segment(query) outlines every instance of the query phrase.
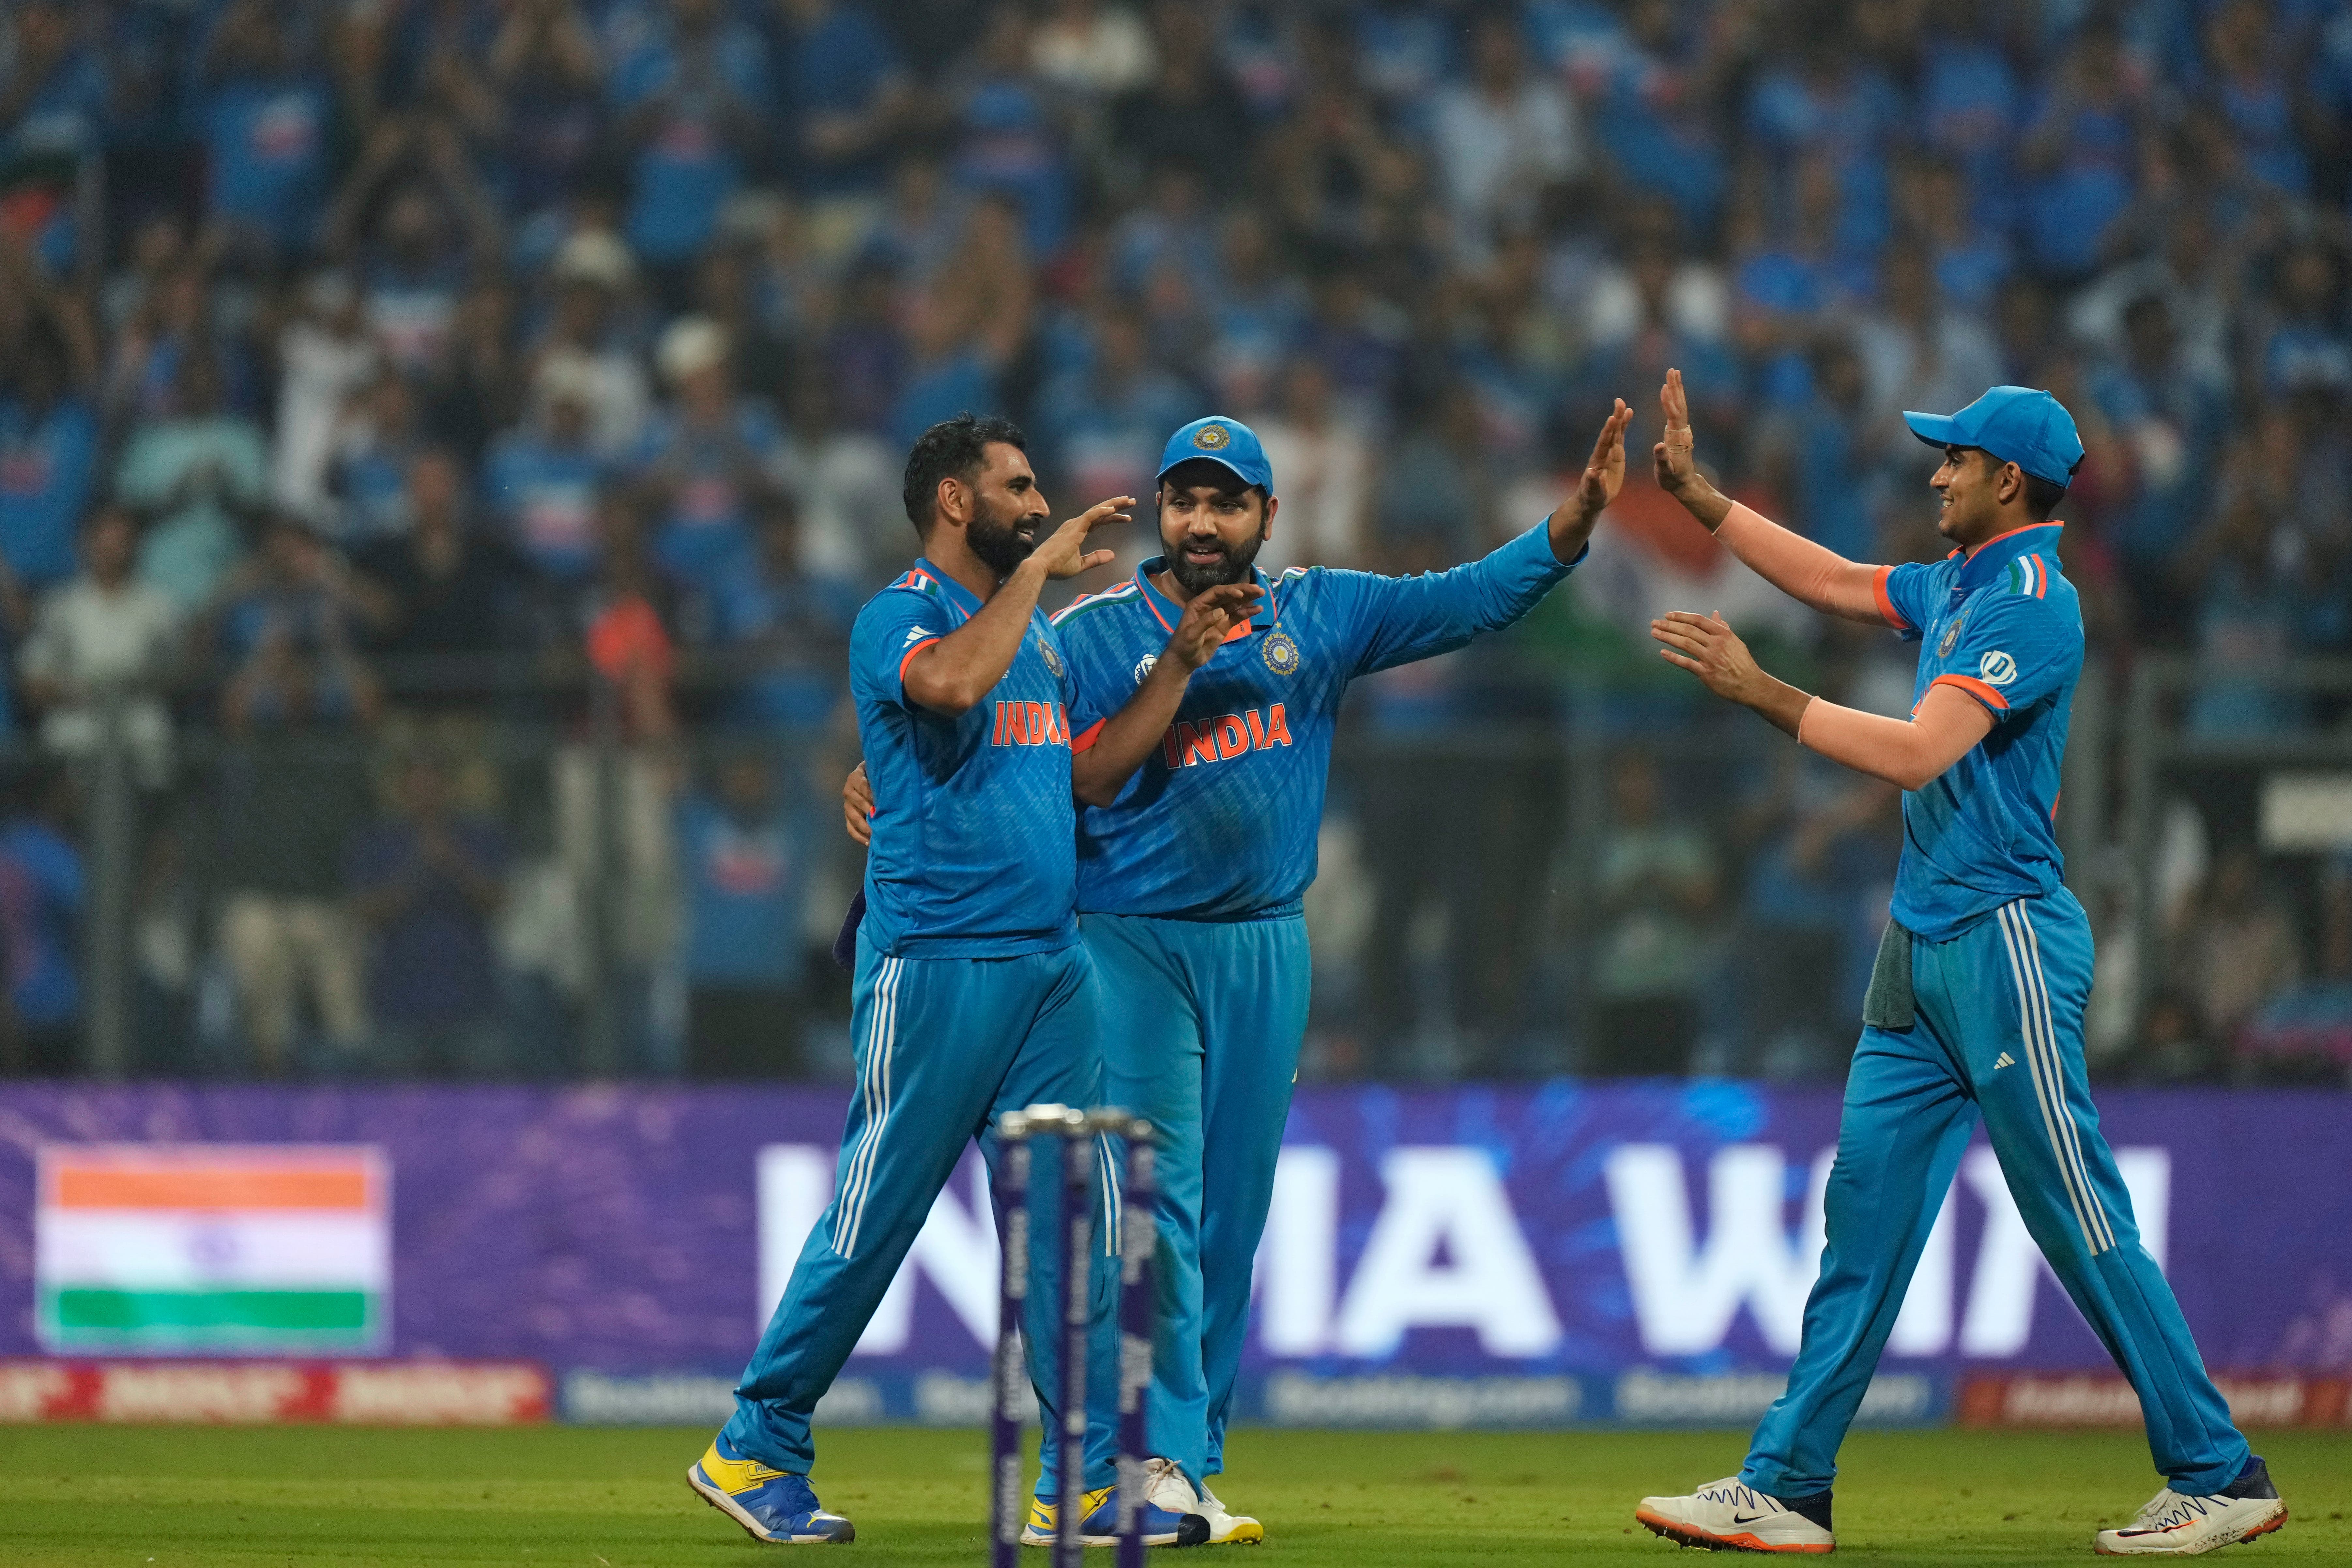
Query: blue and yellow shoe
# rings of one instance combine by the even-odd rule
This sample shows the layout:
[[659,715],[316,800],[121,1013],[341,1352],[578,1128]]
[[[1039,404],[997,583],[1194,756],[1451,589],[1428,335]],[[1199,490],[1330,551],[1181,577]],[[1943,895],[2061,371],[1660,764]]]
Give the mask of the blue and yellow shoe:
[[[1209,1521],[1198,1513],[1175,1513],[1147,1500],[1142,1510],[1141,1529],[1145,1546],[1193,1546],[1206,1543],[1210,1531]],[[1117,1545],[1118,1510],[1116,1487],[1086,1491],[1081,1498],[1080,1542],[1086,1547],[1108,1547]],[[1058,1518],[1056,1504],[1034,1496],[1021,1540],[1024,1546],[1051,1546],[1055,1543]]]
[[847,1519],[822,1509],[806,1476],[780,1471],[740,1455],[723,1434],[714,1439],[705,1455],[686,1472],[689,1486],[709,1503],[737,1522],[756,1540],[771,1543],[799,1544],[847,1543],[855,1540],[854,1525]]

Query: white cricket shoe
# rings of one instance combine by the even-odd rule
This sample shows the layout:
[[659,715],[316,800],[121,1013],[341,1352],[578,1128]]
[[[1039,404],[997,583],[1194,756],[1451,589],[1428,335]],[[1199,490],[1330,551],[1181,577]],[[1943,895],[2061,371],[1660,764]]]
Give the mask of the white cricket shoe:
[[1265,1533],[1258,1519],[1231,1513],[1204,1482],[1195,1489],[1200,1510],[1210,1521],[1209,1544],[1261,1544]]
[[1829,1526],[1788,1507],[1780,1500],[1754,1489],[1733,1477],[1699,1487],[1693,1495],[1644,1498],[1637,1508],[1635,1519],[1656,1534],[1683,1546],[1768,1552],[1828,1553],[1835,1549],[1835,1539]]
[[2100,1555],[2197,1555],[2233,1542],[2247,1542],[2283,1528],[2287,1519],[2287,1506],[2280,1500],[2263,1460],[2257,1455],[2230,1486],[2216,1495],[2189,1496],[2166,1487],[2143,1507],[2131,1525],[2098,1531],[2094,1545]]

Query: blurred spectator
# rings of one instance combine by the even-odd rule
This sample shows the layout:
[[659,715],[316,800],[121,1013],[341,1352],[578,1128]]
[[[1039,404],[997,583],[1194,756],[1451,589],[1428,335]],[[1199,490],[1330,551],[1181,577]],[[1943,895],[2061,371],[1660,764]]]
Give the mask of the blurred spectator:
[[777,0],[775,11],[782,25],[784,102],[790,106],[783,129],[797,184],[816,202],[819,249],[839,249],[858,224],[858,206],[881,188],[887,174],[884,153],[911,109],[911,86],[886,32],[868,10],[851,0]]
[[355,836],[341,861],[352,906],[369,940],[368,991],[376,1071],[466,1076],[495,1075],[506,1067],[499,1016],[499,988],[488,925],[504,902],[508,846],[495,824],[457,811],[446,762],[422,748],[399,763],[393,797],[393,815]]
[[2101,18],[2084,27],[2050,67],[2029,113],[2018,156],[2027,181],[2021,216],[2023,239],[2035,261],[2054,274],[2071,280],[2085,276],[2101,258],[2108,228],[2127,210],[2135,193],[2134,173],[2142,135],[2141,110],[2113,22]]
[[1891,882],[1897,792],[1874,781],[1860,780],[1801,753],[1775,756],[1764,795],[1744,810],[1744,835],[1752,844],[1746,877],[1740,985],[1752,1056],[1745,1069],[1777,1079],[1842,1076],[1867,976],[1867,952],[1874,951],[1885,920],[1885,889]]
[[2295,929],[2288,910],[2265,884],[2262,866],[2252,850],[2237,847],[2217,855],[2205,883],[2185,908],[2173,938],[2170,971],[2193,1000],[2210,1038],[2225,1046],[2234,1041],[2264,999],[2295,983],[2304,968]]
[[160,789],[170,780],[172,731],[163,690],[175,670],[180,616],[160,590],[132,579],[138,542],[135,520],[120,505],[95,511],[83,528],[81,575],[45,595],[18,663],[27,694],[42,711],[41,742],[57,755],[87,762],[106,743],[109,703],[118,701],[121,743],[127,747],[135,778],[148,789]]
[[629,244],[653,272],[658,289],[674,306],[685,302],[690,262],[712,235],[721,207],[749,165],[763,155],[767,132],[761,110],[775,100],[767,48],[761,36],[718,0],[671,0],[667,6],[640,13],[646,35],[614,65],[609,88],[632,164],[634,197],[625,224]]
[[893,558],[879,530],[900,503],[902,459],[871,432],[843,427],[837,418],[838,395],[828,377],[813,370],[796,378],[790,395],[790,435],[783,454],[783,475],[801,520],[799,557],[811,574],[843,583],[866,585],[873,580],[879,562]]
[[322,532],[344,549],[360,549],[375,540],[397,536],[408,527],[407,473],[425,442],[416,390],[409,377],[395,365],[383,364],[368,385],[348,400],[334,430],[330,472],[331,508],[320,525]]
[[427,448],[412,461],[408,477],[410,526],[404,535],[377,542],[355,556],[357,601],[372,625],[376,646],[388,657],[493,653],[512,643],[511,565],[499,542],[485,536],[468,517],[463,470],[456,456],[445,448]]
[[814,732],[823,731],[842,690],[838,671],[845,656],[849,629],[862,603],[859,590],[850,584],[813,574],[803,567],[798,510],[786,497],[768,500],[760,517],[756,547],[725,563],[708,595],[712,643],[756,661],[729,714],[741,723]]
[[946,84],[959,143],[953,164],[959,184],[968,190],[993,193],[1011,200],[1024,219],[1027,242],[1038,254],[1048,254],[1060,245],[1072,219],[1071,175],[1056,118],[1045,84],[1031,74],[1032,32],[1027,9],[1016,0],[1003,0],[989,10],[986,24],[960,70]]
[[722,329],[706,318],[688,317],[674,322],[662,338],[656,358],[674,399],[649,425],[634,462],[639,480],[652,498],[662,521],[655,539],[656,555],[666,569],[688,583],[703,583],[724,560],[748,546],[752,510],[776,485],[783,434],[767,403],[736,394],[728,361],[730,347]]
[[1145,171],[1175,164],[1190,168],[1204,184],[1213,186],[1248,165],[1250,111],[1217,55],[1214,24],[1209,14],[1181,0],[1155,0],[1149,12],[1158,67],[1146,84],[1120,96],[1112,106],[1110,127],[1112,144],[1126,162],[1130,185]]
[[2180,556],[2212,493],[2215,462],[2226,419],[2225,389],[2201,378],[2181,351],[2165,296],[2152,292],[2131,302],[2124,310],[2124,354],[2093,374],[2092,395],[2135,458],[2136,491],[2112,519],[2112,531],[2142,617],[2142,633],[2154,639],[2179,640],[2188,629],[2189,577]]
[[1155,62],[1150,35],[1132,11],[1097,0],[1053,0],[1037,28],[1032,45],[1032,59],[1036,75],[1046,86],[1087,100],[1105,99],[1140,85],[1150,75]]
[[1495,12],[1481,16],[1470,28],[1468,80],[1442,89],[1433,108],[1439,194],[1454,216],[1456,243],[1466,256],[1482,257],[1496,237],[1498,225],[1528,223],[1547,188],[1580,174],[1584,153],[1572,100],[1559,84],[1528,73],[1527,43],[1517,21],[1509,13]]
[[589,178],[604,128],[601,98],[603,64],[593,29],[575,0],[523,0],[507,9],[484,64],[501,109],[500,158],[508,201],[525,237],[550,221]]
[[[1152,361],[1143,327],[1131,311],[1108,308],[1090,323],[1092,355],[1088,367],[1065,373],[1041,393],[1034,420],[1039,439],[1074,495],[1086,497],[1081,508],[1105,496],[1151,494],[1160,448],[1171,431],[1204,412],[1195,393]],[[1156,536],[1141,543],[1156,545]]]
[[597,490],[607,467],[591,442],[591,417],[595,392],[593,372],[581,360],[565,357],[544,361],[536,380],[531,411],[524,424],[500,436],[488,453],[484,485],[490,509],[502,524],[506,537],[535,571],[555,581],[577,582],[593,572],[595,560],[593,519]]
[[69,1071],[76,1058],[82,1006],[81,966],[82,922],[88,894],[85,858],[77,842],[75,797],[69,778],[60,768],[35,767],[15,780],[5,820],[0,820],[0,953],[5,954],[7,984],[0,997],[0,1072],[58,1075]]
[[116,477],[116,496],[148,520],[139,556],[139,578],[161,591],[184,615],[204,608],[243,552],[242,527],[267,501],[269,464],[266,438],[255,422],[224,408],[218,363],[208,354],[192,353],[179,364],[173,411],[168,417],[141,427],[129,442]]
[[1255,424],[1277,479],[1280,506],[1274,534],[1261,551],[1257,564],[1271,574],[1291,565],[1360,566],[1368,557],[1370,498],[1374,486],[1374,463],[1366,433],[1335,406],[1328,375],[1319,364],[1304,359],[1293,362],[1285,374],[1276,413]]
[[316,62],[318,13],[270,0],[232,0],[216,14],[195,66],[207,177],[208,217],[231,247],[270,263],[309,243],[327,193],[333,108],[331,85]]
[[357,657],[347,611],[331,585],[324,547],[298,520],[281,517],[268,531],[261,552],[225,616],[242,657],[221,696],[221,719],[232,743],[221,763],[216,813],[219,941],[233,979],[240,1024],[256,1073],[277,1077],[295,1068],[302,1001],[310,1000],[327,1051],[326,1071],[352,1070],[367,1030],[357,936],[341,899],[342,855],[349,835],[367,817],[364,737],[381,708],[376,681]]
[[557,255],[551,269],[556,295],[547,332],[535,355],[535,374],[557,374],[574,377],[589,397],[593,444],[607,458],[626,454],[639,439],[651,398],[643,365],[624,341],[618,319],[623,297],[632,279],[634,264],[626,247],[612,234],[588,229],[570,237]]
[[677,835],[687,866],[688,932],[686,948],[690,1065],[696,1077],[729,1079],[803,1076],[798,997],[805,952],[802,933],[807,879],[805,841],[810,826],[787,805],[772,761],[761,752],[740,752],[718,763],[710,790],[690,793],[679,804]]
[[73,571],[74,534],[96,483],[100,458],[100,424],[89,395],[96,369],[95,349],[80,312],[69,298],[42,285],[28,267],[0,258],[0,289],[16,292],[14,331],[0,331],[0,552],[21,581],[37,590],[62,581]]
[[1706,925],[1717,898],[1716,858],[1704,835],[1691,825],[1663,819],[1656,764],[1644,752],[1621,754],[1612,773],[1612,819],[1597,866],[1598,928],[1593,965],[1596,1037],[1582,1067],[1594,1075],[1681,1076],[1687,1073],[1700,1023],[1699,996],[1708,958]]
[[440,357],[453,330],[468,266],[487,266],[499,253],[500,220],[456,129],[446,121],[420,117],[385,120],[376,127],[358,163],[346,178],[327,222],[327,248],[351,257],[362,297],[364,316],[385,358],[410,374],[422,374]]
[[271,498],[277,506],[300,514],[324,529],[337,522],[328,482],[347,403],[365,388],[377,371],[378,358],[354,289],[341,272],[320,272],[304,284],[299,308],[278,335],[278,384]]

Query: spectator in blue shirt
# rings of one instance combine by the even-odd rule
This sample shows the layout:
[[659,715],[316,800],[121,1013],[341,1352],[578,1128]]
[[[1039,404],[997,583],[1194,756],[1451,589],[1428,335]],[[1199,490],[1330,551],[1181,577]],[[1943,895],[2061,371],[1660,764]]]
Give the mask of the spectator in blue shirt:
[[1802,9],[1790,17],[1786,32],[1794,58],[1758,77],[1748,104],[1747,127],[1786,164],[1806,157],[1824,158],[1834,177],[1838,195],[1832,229],[1821,237],[1841,251],[1873,258],[1891,230],[1890,157],[1895,136],[1912,116],[1901,95],[1881,71],[1859,59],[1856,36],[1843,5]]
[[1049,255],[1061,246],[1072,216],[1071,173],[1055,113],[1030,66],[1031,32],[1026,15],[1019,4],[1000,4],[991,12],[987,26],[967,68],[948,85],[960,141],[953,163],[958,182],[969,190],[1001,193],[1013,201],[1024,216],[1028,247],[1034,255]]
[[660,518],[653,545],[663,568],[688,586],[702,587],[725,562],[750,543],[751,515],[764,496],[776,488],[783,431],[765,401],[737,395],[728,363],[730,347],[723,330],[705,317],[688,317],[673,323],[664,335],[656,353],[660,371],[673,391],[673,401],[651,420],[634,466]]
[[730,718],[748,726],[780,728],[812,734],[824,731],[843,690],[842,672],[849,630],[862,602],[861,590],[852,584],[812,574],[803,568],[799,510],[790,497],[780,493],[768,500],[761,511],[756,547],[729,561],[716,576],[707,595],[710,637],[717,647],[755,661],[756,668],[728,710]]
[[211,217],[233,243],[269,260],[299,249],[309,243],[325,195],[334,102],[329,80],[314,61],[304,15],[266,0],[231,0],[215,23],[201,58],[198,108],[208,165],[205,184]]
[[[0,553],[18,579],[36,591],[63,582],[76,572],[75,537],[95,485],[100,446],[99,416],[86,394],[89,373],[85,355],[77,355],[57,303],[44,292],[35,294],[37,315],[0,369]],[[17,280],[20,289],[35,282],[28,275]]]
[[880,192],[887,177],[887,151],[911,106],[910,84],[887,35],[869,10],[848,0],[778,0],[776,10],[783,24],[783,104],[794,119],[787,130],[791,154],[784,164],[803,194],[818,198],[870,196]]
[[101,152],[109,127],[108,79],[93,38],[104,22],[78,29],[73,9],[54,0],[31,0],[14,8],[10,58],[0,63],[0,157],[10,170],[11,227],[28,235],[34,250],[52,271],[63,272],[75,265],[77,240],[73,184],[80,159]]
[[2142,618],[2141,634],[2161,640],[2179,641],[2189,628],[2191,588],[2179,556],[2206,514],[2227,416],[2226,391],[2200,375],[2180,352],[2168,305],[2161,294],[2149,293],[2134,301],[2124,312],[2125,353],[2093,374],[2090,389],[2100,410],[2134,455],[2137,485],[2112,517],[2110,529]]
[[546,361],[537,380],[532,413],[527,422],[493,441],[485,467],[484,487],[491,513],[501,521],[508,540],[540,574],[563,582],[583,582],[593,574],[596,560],[595,521],[597,492],[607,468],[592,443],[590,422],[594,392],[588,369],[569,357]]
[[803,933],[808,859],[808,823],[786,803],[771,759],[758,752],[741,752],[721,762],[709,789],[689,794],[678,806],[678,839],[688,891],[688,981],[689,1051],[694,1075],[706,1078],[796,1077],[802,1073],[798,1002],[806,951]]
[[627,239],[674,305],[686,300],[690,260],[712,236],[720,207],[763,150],[764,115],[776,100],[765,45],[754,30],[729,16],[720,0],[673,0],[646,41],[615,67],[610,84],[612,100],[621,114],[621,134],[632,156],[632,195],[625,226]]
[[1142,326],[1134,311],[1113,304],[1092,321],[1092,361],[1085,369],[1063,373],[1039,395],[1034,418],[1037,433],[1064,484],[1077,493],[1090,495],[1147,494],[1160,449],[1169,431],[1201,416],[1203,409],[1199,393],[1163,369],[1150,354]]
[[377,1071],[473,1076],[495,1073],[505,1066],[499,1025],[499,982],[489,924],[505,902],[508,845],[496,823],[457,811],[446,761],[420,750],[402,766],[395,789],[396,816],[357,833],[343,858],[344,879],[356,916],[370,940],[367,985]]
[[45,764],[18,781],[14,808],[0,827],[0,963],[5,963],[5,1008],[0,1008],[0,1071],[60,1075],[73,1068],[81,1015],[80,923],[86,901],[86,868],[73,832],[75,805],[70,779],[62,767]]
[[2107,230],[2131,206],[2142,126],[2140,109],[2127,79],[2119,40],[2110,26],[2095,23],[2085,29],[2043,82],[2020,147],[2020,161],[2030,182],[2022,206],[2024,240],[2036,263],[2046,270],[2068,278],[2084,277],[2099,263]]

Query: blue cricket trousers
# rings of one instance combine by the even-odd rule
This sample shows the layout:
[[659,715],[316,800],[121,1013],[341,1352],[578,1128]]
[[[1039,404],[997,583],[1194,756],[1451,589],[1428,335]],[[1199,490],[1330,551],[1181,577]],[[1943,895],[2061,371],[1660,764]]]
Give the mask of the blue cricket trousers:
[[1220,1473],[1226,1423],[1244,1343],[1255,1252],[1265,1226],[1306,1025],[1310,986],[1310,952],[1303,916],[1238,921],[1200,921],[1088,913],[1080,921],[1107,998],[1102,1055],[1109,1100],[1150,1119],[1159,1130],[1160,1244],[1156,1255],[1160,1323],[1147,1418],[1153,1453],[1176,1461],[1195,1480]]
[[[919,959],[880,956],[860,937],[853,1000],[853,1037],[857,1076],[837,1163],[835,1198],[808,1237],[783,1294],[737,1388],[737,1409],[724,1431],[741,1454],[784,1471],[807,1474],[814,1460],[810,1414],[845,1364],[971,1139],[978,1138],[992,1172],[1001,1153],[992,1130],[998,1114],[1044,1101],[1087,1107],[1101,1102],[1095,976],[1085,947],[1004,959]],[[1115,1478],[1117,1385],[1116,1268],[1111,1232],[1097,1213],[1086,1487],[1109,1486]],[[1048,1433],[1056,1430],[1062,1255],[1058,1244],[1034,1246],[1024,1341]],[[1033,1161],[1032,1236],[1058,1238],[1059,1185],[1055,1160]],[[1052,1497],[1056,1480],[1055,1445],[1045,1444],[1040,1495]],[[1097,1171],[1108,1157],[1108,1142],[1097,1140]]]
[[2024,1222],[2063,1287],[2138,1394],[2156,1468],[2183,1494],[2214,1494],[2236,1478],[2250,1453],[2203,1364],[2170,1287],[2140,1243],[2127,1193],[2100,1129],[2084,1075],[2082,1023],[2092,981],[2093,946],[2087,920],[2070,894],[2011,902],[1951,941],[1911,941],[1916,1025],[1906,1031],[1865,1026],[1852,1064],[1825,1205],[1826,1245],[1788,1388],[1758,1426],[1741,1479],[1771,1496],[1801,1497],[1832,1486],[1835,1456],[1874,1370],[1945,1195],[1980,1116]]

